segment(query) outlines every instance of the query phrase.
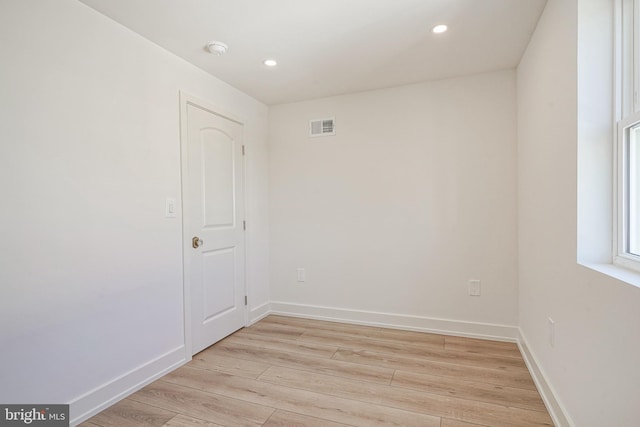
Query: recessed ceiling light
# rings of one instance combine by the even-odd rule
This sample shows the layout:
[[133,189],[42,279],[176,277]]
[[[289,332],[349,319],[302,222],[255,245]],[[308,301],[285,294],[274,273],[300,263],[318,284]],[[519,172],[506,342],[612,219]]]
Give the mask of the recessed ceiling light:
[[277,66],[277,61],[273,59],[267,59],[263,61],[264,66],[273,67]]
[[215,41],[211,40],[207,45],[207,49],[208,49],[210,53],[220,56],[226,53],[228,49],[228,46],[224,43],[219,41]]
[[435,25],[437,26],[433,27],[432,32],[436,34],[444,33],[448,29],[447,25],[441,24],[439,25]]

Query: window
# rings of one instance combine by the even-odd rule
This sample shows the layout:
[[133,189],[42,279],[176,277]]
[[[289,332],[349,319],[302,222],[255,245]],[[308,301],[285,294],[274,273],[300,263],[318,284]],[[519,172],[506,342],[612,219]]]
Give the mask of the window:
[[640,271],[640,104],[638,97],[640,86],[640,0],[620,0],[618,19],[618,58],[617,65],[618,73],[616,112],[617,127],[616,162],[616,203],[615,232],[614,263]]

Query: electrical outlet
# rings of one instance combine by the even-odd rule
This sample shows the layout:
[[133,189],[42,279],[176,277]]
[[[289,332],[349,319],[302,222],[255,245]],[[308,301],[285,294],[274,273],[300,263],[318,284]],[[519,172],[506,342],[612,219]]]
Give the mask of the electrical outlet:
[[555,347],[555,321],[550,317],[548,317],[549,338],[549,343],[552,348]]
[[469,295],[472,296],[480,296],[481,294],[481,281],[476,279],[471,279],[473,280],[469,280]]
[[306,270],[303,268],[298,268],[297,271],[297,282],[306,282]]

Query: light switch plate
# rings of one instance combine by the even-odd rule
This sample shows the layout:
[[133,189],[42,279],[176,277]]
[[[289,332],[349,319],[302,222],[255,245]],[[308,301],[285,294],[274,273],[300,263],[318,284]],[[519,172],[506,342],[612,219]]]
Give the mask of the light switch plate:
[[176,199],[172,198],[166,198],[165,213],[165,217],[168,218],[175,218],[177,215],[177,204]]

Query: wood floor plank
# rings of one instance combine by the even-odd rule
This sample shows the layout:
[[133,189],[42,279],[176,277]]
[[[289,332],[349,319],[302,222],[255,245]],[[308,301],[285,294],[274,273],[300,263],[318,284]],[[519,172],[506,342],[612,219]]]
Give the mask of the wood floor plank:
[[259,322],[249,327],[243,328],[244,331],[252,333],[258,333],[264,336],[268,336],[276,338],[289,339],[294,340],[305,332],[304,328],[286,325],[273,324],[267,323]]
[[436,361],[473,366],[480,366],[495,369],[528,371],[523,359],[498,355],[489,355],[470,352],[448,351],[443,348],[436,348],[431,344],[409,343],[395,340],[379,338],[357,337],[322,331],[306,331],[297,341],[321,343],[357,350],[367,350],[379,353],[408,355]]
[[445,336],[445,349],[447,350],[460,351],[483,354],[492,354],[522,359],[522,356],[516,343],[501,342],[462,337]]
[[391,385],[436,394],[492,403],[499,405],[546,412],[546,408],[537,390],[507,387],[480,382],[475,382],[457,379],[396,370]]
[[214,370],[234,375],[242,376],[255,379],[271,365],[264,363],[217,355],[211,358],[208,353],[208,349],[206,349],[194,356],[188,366],[204,369]]
[[403,356],[374,353],[376,352],[343,349],[339,349],[334,355],[332,359],[360,364],[420,373],[424,373],[429,375],[450,377],[511,387],[537,390],[528,371],[507,371],[482,367],[468,366]]
[[401,330],[377,327],[334,322],[303,319],[283,316],[270,315],[260,322],[282,325],[289,325],[301,328],[311,328],[315,331],[335,332],[344,335],[355,337],[364,337],[395,340],[399,342],[403,342],[415,344],[430,344],[437,347],[443,348],[445,339],[444,335],[413,331]]
[[[161,380],[153,383],[130,396],[130,399],[143,403],[177,412],[190,417],[224,425],[245,426],[261,426],[273,413],[274,409],[227,397],[169,383]],[[213,371],[188,368],[200,375]]]
[[297,340],[293,341],[264,336],[260,334],[254,334],[241,330],[226,339],[227,342],[233,342],[243,344],[251,345],[262,348],[269,348],[298,353],[324,358],[330,358],[338,348],[338,346],[321,343],[310,342]]
[[441,422],[441,427],[484,427],[484,425],[468,423],[456,420],[447,419],[443,418]]
[[420,354],[425,351],[444,350],[444,345],[441,343],[434,343],[430,342],[422,343],[414,343],[377,337],[369,337],[356,335],[340,332],[334,332],[319,330],[308,330],[303,335],[298,338],[297,342],[301,342],[321,344],[332,346],[343,347],[354,349],[369,349],[373,351],[392,353],[396,353],[400,352],[410,354]]
[[315,330],[336,331],[341,331],[345,332],[354,331],[361,331],[361,333],[368,334],[372,333],[381,328],[370,326],[349,324],[345,323],[329,321],[305,319],[301,318],[277,315],[270,315],[263,319],[259,323],[274,324],[297,327],[305,329],[310,327]]
[[440,395],[382,385],[369,384],[337,377],[311,373],[279,367],[272,367],[259,377],[259,380],[285,386],[374,404],[385,407],[389,407],[441,417],[447,417],[467,422],[472,422],[495,426],[510,426],[517,425],[522,427],[545,426],[553,426],[551,420],[546,412],[539,412],[454,397]]
[[347,425],[333,422],[323,419],[316,418],[281,410],[276,410],[263,426],[264,427],[348,427]]
[[134,401],[126,399],[119,402],[89,419],[88,422],[104,427],[136,427],[140,426],[149,427],[160,427],[176,415],[176,412],[170,411]]
[[377,383],[390,384],[394,370],[390,368],[370,366],[331,359],[324,359],[272,349],[268,349],[222,341],[211,347],[204,357],[214,357],[220,355],[228,357],[261,362],[276,366],[281,366],[322,373],[341,376]]
[[420,343],[424,344],[428,343],[435,344],[444,344],[444,336],[442,335],[423,332],[403,330],[386,328],[379,328],[379,331],[371,337],[376,338],[395,340],[402,342],[413,343],[415,344]]
[[180,414],[178,414],[173,418],[163,425],[163,427],[224,427],[224,426],[210,422],[205,421],[190,417]]
[[88,422],[84,422],[78,425],[77,427],[103,427],[98,425],[87,421]]
[[312,417],[326,419],[334,422],[357,426],[369,427],[373,425],[386,426],[407,426],[440,427],[440,418],[393,408],[384,407],[367,403],[273,384],[211,371],[206,371],[190,368],[185,366],[167,375],[164,379],[173,383],[202,390],[221,394],[228,397],[295,413],[301,413]]

